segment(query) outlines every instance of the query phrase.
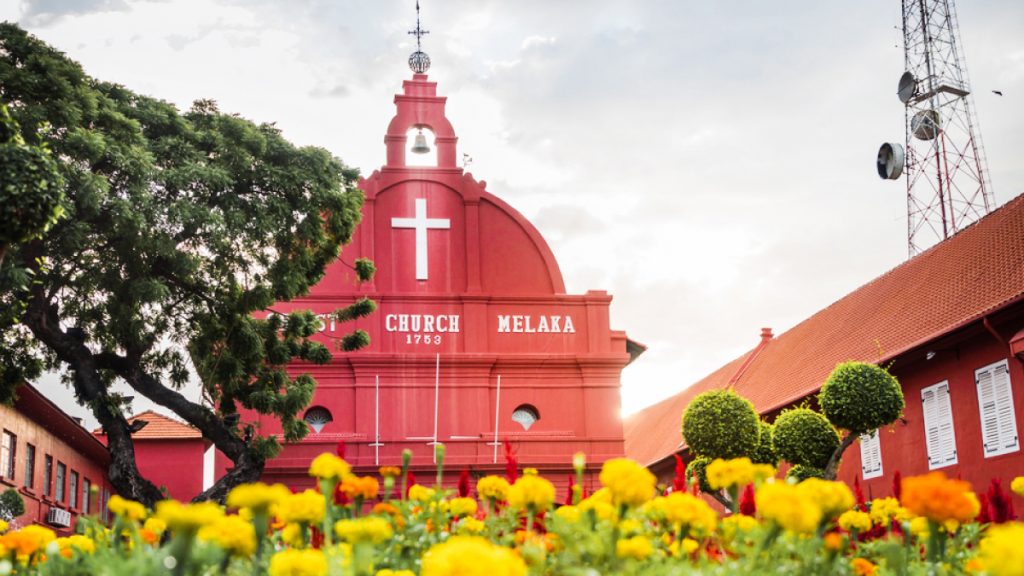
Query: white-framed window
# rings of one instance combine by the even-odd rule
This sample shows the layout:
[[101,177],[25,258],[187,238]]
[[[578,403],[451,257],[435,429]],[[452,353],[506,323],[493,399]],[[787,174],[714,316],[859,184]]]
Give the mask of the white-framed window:
[[0,476],[10,480],[14,479],[17,438],[15,434],[3,429],[2,436],[2,440],[0,440]]
[[880,447],[880,434],[879,429],[859,437],[862,468],[862,477],[865,480],[883,476],[882,457]]
[[922,389],[921,393],[923,406],[924,422],[929,469],[935,469],[957,464],[958,460],[948,380]]
[[1020,449],[1009,369],[1008,360],[1003,360],[976,370],[975,375],[979,405],[984,457],[990,457],[1015,452]]

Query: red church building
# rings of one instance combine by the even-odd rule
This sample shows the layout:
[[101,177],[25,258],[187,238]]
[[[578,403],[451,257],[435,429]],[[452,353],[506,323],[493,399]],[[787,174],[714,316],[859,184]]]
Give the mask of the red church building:
[[[893,476],[898,470],[904,477],[939,470],[971,482],[976,491],[985,492],[992,478],[1000,478],[1005,487],[1014,476],[1024,475],[1024,457],[1019,436],[1024,424],[1024,194],[955,235],[875,279],[775,338],[767,328],[754,348],[678,394],[628,417],[625,421],[626,454],[651,468],[663,479],[671,478],[675,453],[685,454],[680,431],[681,415],[692,398],[703,391],[730,388],[751,400],[759,413],[770,421],[782,410],[814,398],[835,364],[849,360],[868,361],[887,367],[901,383],[906,402],[904,417],[872,437],[863,437],[845,453],[839,476],[850,484],[858,478],[868,495],[889,496]],[[1014,495],[1016,509],[1024,510],[1024,500]]]
[[[265,467],[264,480],[299,486],[311,483],[306,474],[311,458],[344,442],[347,460],[364,474],[381,465],[399,465],[403,449],[413,451],[413,469],[419,476],[433,470],[434,443],[446,444],[446,469],[454,475],[468,466],[477,474],[504,471],[503,443],[507,440],[522,466],[536,467],[553,479],[564,479],[576,451],[586,452],[595,470],[603,460],[624,455],[620,400],[620,373],[644,348],[609,326],[610,295],[602,291],[567,295],[558,263],[544,239],[529,221],[456,164],[456,134],[445,114],[446,101],[420,68],[394,99],[397,110],[385,133],[386,164],[359,182],[366,199],[356,236],[318,286],[305,297],[274,306],[271,314],[306,308],[326,316],[321,340],[336,350],[336,338],[357,327],[371,334],[371,346],[353,353],[336,352],[331,363],[321,366],[295,366],[295,373],[310,372],[319,384],[305,418],[312,431],[302,442],[288,446]],[[365,295],[378,302],[378,312],[353,324],[335,325],[326,315]],[[372,283],[359,285],[351,266],[360,256],[373,260],[378,269]],[[247,414],[242,420],[256,421],[263,434],[281,433],[280,424],[270,417]]]

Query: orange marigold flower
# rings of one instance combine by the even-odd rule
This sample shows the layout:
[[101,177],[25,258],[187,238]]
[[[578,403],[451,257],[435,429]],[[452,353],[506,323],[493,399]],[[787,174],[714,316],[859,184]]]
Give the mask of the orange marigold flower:
[[878,568],[875,564],[864,558],[854,558],[851,562],[854,574],[857,576],[873,576],[877,574]]
[[824,536],[824,542],[826,550],[834,551],[838,551],[842,548],[843,538],[839,533],[831,532]]
[[355,498],[359,497],[365,500],[376,498],[379,492],[379,483],[375,478],[368,476],[361,477],[349,476],[344,480],[340,486],[341,491],[346,494],[349,498]]
[[391,466],[381,466],[378,471],[381,476],[387,478],[387,477],[396,478],[401,475],[401,470],[399,467]]
[[927,518],[938,523],[944,523],[950,519],[961,523],[971,522],[980,512],[980,503],[967,482],[949,479],[941,472],[933,472],[929,474],[907,478],[902,481],[902,504],[914,515]]

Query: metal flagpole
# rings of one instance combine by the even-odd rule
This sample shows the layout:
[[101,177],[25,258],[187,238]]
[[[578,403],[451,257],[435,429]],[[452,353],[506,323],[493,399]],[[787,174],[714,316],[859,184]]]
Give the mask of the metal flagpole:
[[[432,445],[436,447],[438,440],[438,416],[439,394],[439,373],[440,355],[438,352],[436,356],[435,377],[435,395],[434,418],[433,440]],[[436,465],[436,449],[432,451],[434,455],[433,457],[433,461]]]
[[493,461],[496,465],[498,456],[498,446],[499,426],[500,392],[501,376],[500,373],[497,377],[496,399],[495,406],[495,421],[493,449],[494,456],[493,457]]

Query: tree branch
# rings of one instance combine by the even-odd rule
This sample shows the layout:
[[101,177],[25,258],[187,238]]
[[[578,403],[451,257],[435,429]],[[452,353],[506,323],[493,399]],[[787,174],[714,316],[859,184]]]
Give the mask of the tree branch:
[[858,435],[848,432],[830,458],[824,470],[824,478],[827,480],[835,480],[841,460],[842,455],[851,444],[857,439]]

